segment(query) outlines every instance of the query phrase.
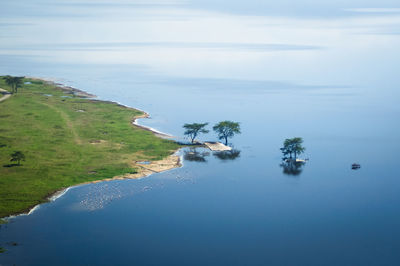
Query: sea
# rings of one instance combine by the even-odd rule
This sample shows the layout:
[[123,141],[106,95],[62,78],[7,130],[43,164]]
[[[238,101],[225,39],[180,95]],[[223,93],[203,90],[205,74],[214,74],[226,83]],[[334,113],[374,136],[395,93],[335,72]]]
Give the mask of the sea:
[[[400,2],[388,0],[317,1],[313,0],[283,1],[135,0],[2,0],[0,4],[0,75],[16,75],[44,78],[95,94],[99,99],[113,101],[148,112],[151,118],[139,120],[139,124],[170,134],[178,141],[185,141],[183,124],[209,122],[210,133],[199,135],[199,141],[218,141],[217,135],[212,130],[213,125],[224,120],[240,122],[241,133],[228,140],[233,152],[221,153],[202,148],[186,147],[177,152],[182,161],[182,167],[136,180],[119,180],[72,187],[58,198],[39,206],[29,214],[10,218],[8,223],[0,226],[0,244],[6,251],[0,254],[0,265],[364,265],[400,265],[400,181],[398,156],[400,148],[400,74]],[[289,165],[282,161],[281,147],[286,138],[301,137],[306,151],[299,156],[307,162]],[[360,163],[361,169],[352,170],[352,163]]]

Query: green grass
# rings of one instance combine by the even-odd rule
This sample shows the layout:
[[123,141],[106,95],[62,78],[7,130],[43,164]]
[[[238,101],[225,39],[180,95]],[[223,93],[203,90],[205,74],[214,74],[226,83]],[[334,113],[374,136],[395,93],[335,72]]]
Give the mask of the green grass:
[[[158,138],[150,132],[132,126],[131,122],[134,117],[142,115],[140,111],[120,106],[114,103],[90,100],[72,96],[54,85],[40,80],[24,79],[32,83],[23,85],[19,92],[8,99],[0,103],[0,218],[13,214],[19,213],[35,205],[46,201],[47,196],[62,188],[85,182],[108,178],[127,173],[133,173],[137,170],[131,167],[134,160],[159,160],[169,155],[179,147],[175,142]],[[19,166],[5,167],[10,165],[10,155],[15,151],[22,151],[26,158]],[[9,90],[2,77],[0,77],[0,87]],[[71,96],[69,99],[61,96]]]

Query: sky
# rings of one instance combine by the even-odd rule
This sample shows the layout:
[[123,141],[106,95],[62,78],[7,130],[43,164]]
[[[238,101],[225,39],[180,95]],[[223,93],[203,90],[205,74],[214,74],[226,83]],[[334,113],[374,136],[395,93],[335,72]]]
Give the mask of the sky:
[[399,80],[394,70],[400,58],[399,48],[400,26],[400,2],[391,0],[315,1],[308,0],[296,1],[285,0],[281,1],[218,1],[201,0],[186,1],[84,0],[57,0],[17,1],[3,0],[0,4],[2,15],[0,19],[0,55],[7,64],[3,63],[0,70],[5,74],[15,71],[10,66],[22,58],[38,64],[42,63],[65,64],[127,65],[154,73],[173,77],[196,78],[234,79],[288,82],[304,85],[316,85],[360,87],[386,83],[391,86]]

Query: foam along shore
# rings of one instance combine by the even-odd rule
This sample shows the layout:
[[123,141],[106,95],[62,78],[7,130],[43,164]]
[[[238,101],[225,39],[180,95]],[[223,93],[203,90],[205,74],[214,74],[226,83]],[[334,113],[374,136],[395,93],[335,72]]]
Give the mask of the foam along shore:
[[[146,118],[150,118],[150,116],[148,112],[135,108],[128,106],[118,102],[106,100],[102,100],[96,99],[97,97],[96,95],[88,93],[88,92],[69,86],[63,84],[58,82],[53,81],[50,79],[48,79],[47,82],[51,83],[60,88],[68,94],[72,94],[75,96],[83,98],[90,98],[98,101],[111,103],[114,104],[118,105],[122,107],[139,111],[143,113],[142,115],[137,116],[132,120],[132,124],[135,126],[144,130],[152,132],[155,135],[162,138],[165,138],[170,139],[175,137],[171,135],[157,130],[153,128],[138,124],[138,119]],[[41,79],[33,78],[34,79],[40,80]]]
[[33,77],[27,77],[28,79],[36,81],[44,81],[49,84],[56,86],[57,88],[62,90],[65,94],[73,95],[77,97],[84,98],[97,98],[97,96],[93,94],[91,94],[85,91],[75,88],[71,86],[66,85],[59,82],[58,79],[51,78]]
[[141,125],[138,123],[138,119],[145,118],[150,118],[150,115],[146,112],[142,111],[144,114],[140,116],[136,117],[132,120],[132,124],[135,126],[144,130],[152,132],[154,134],[159,137],[170,139],[175,137],[171,135],[157,130],[153,128]]
[[[26,78],[21,93],[0,105],[0,111],[4,113],[0,125],[0,141],[7,139],[7,143],[0,151],[0,159],[6,161],[12,150],[22,150],[28,159],[20,166],[0,168],[0,173],[5,184],[0,190],[0,211],[0,217],[5,217],[16,214],[31,213],[42,203],[55,200],[65,194],[68,189],[80,185],[112,180],[131,179],[140,178],[179,167],[183,164],[176,152],[180,149],[180,145],[174,141],[166,139],[172,136],[137,123],[137,119],[150,117],[148,113],[113,102],[94,99],[95,95],[48,80]],[[32,128],[32,123],[41,125],[29,139],[27,143],[21,141],[29,131],[20,130],[26,128]],[[24,193],[16,186],[7,186],[8,179],[10,183],[20,182],[23,189],[29,193]],[[16,199],[20,202],[26,202],[25,207],[17,204],[13,207],[12,203]],[[78,154],[85,159],[83,164],[72,154]],[[34,169],[46,169],[46,177],[41,176],[40,171]],[[12,121],[21,121],[21,125],[16,129]],[[20,116],[27,113],[33,119],[24,119]],[[2,136],[4,130],[11,131],[10,135]],[[0,77],[0,86],[7,87]],[[21,108],[20,112],[12,112],[17,108]],[[30,104],[20,105],[22,101]],[[48,178],[56,175],[58,178]],[[35,180],[42,180],[38,184]],[[6,195],[13,195],[9,199]],[[149,163],[142,164],[143,160]]]
[[[94,99],[99,101],[113,103],[126,108],[137,110],[144,114],[136,117],[132,120],[132,124],[137,127],[151,132],[157,136],[163,138],[169,139],[174,138],[174,136],[157,130],[153,128],[138,124],[138,119],[145,118],[151,118],[148,112],[135,108],[125,105],[121,103],[107,100],[99,100],[96,95],[87,92],[61,83],[56,79],[49,78],[45,78],[29,77],[30,79],[35,80],[43,80],[51,84],[53,84],[64,91],[65,93],[73,95],[78,97]],[[8,91],[3,90],[6,92]]]
[[68,94],[71,94],[78,97],[83,98],[89,98],[93,100],[115,104],[122,107],[142,112],[143,114],[135,117],[132,121],[133,125],[144,130],[152,132],[156,137],[171,139],[175,137],[167,133],[162,132],[156,129],[139,124],[137,120],[145,118],[150,118],[150,114],[148,112],[114,101],[97,99],[97,95],[91,94],[85,91],[57,82],[56,79],[46,78],[37,78],[31,77],[31,79],[36,80],[44,80],[49,83],[54,85],[61,89]]
[[[104,100],[97,99],[97,95],[91,94],[85,91],[69,86],[63,84],[58,82],[57,83],[55,79],[42,79],[60,88],[68,94],[72,94],[75,96],[83,98],[90,98],[97,101],[110,103],[118,105],[122,107],[139,111],[143,113],[142,115],[137,116],[132,120],[132,124],[136,127],[140,128],[144,130],[152,132],[156,137],[171,139],[175,137],[167,133],[162,132],[156,129],[142,125],[139,124],[137,120],[145,118],[150,118],[150,114],[148,112],[123,104],[119,102]],[[40,78],[30,78],[32,79],[41,80]]]

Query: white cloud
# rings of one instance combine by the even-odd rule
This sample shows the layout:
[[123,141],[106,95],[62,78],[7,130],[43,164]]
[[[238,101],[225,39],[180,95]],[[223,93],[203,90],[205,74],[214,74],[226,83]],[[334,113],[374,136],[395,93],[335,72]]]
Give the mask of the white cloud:
[[400,13],[400,8],[350,8],[348,9],[344,9],[344,10],[349,12],[366,13]]

